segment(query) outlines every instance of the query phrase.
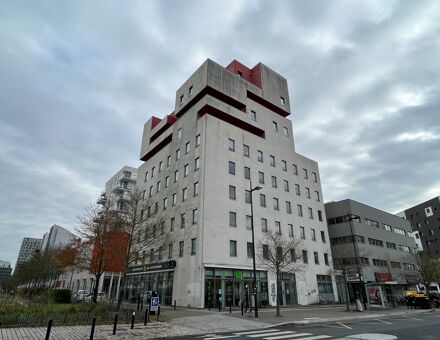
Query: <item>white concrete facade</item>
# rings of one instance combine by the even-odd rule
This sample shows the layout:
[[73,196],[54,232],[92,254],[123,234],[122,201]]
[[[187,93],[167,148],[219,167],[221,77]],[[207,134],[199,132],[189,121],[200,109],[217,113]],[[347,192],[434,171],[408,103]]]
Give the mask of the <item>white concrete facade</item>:
[[17,260],[16,265],[18,265],[27,261],[30,260],[35,253],[35,251],[39,251],[42,243],[42,239],[25,237],[22,242]]
[[[164,218],[166,228],[171,231],[174,241],[167,250],[165,258],[176,260],[173,285],[172,300],[181,306],[206,307],[207,286],[207,274],[222,269],[224,275],[234,274],[237,287],[252,268],[252,259],[247,252],[247,243],[252,242],[249,224],[250,204],[245,201],[245,191],[250,189],[250,182],[245,173],[249,171],[253,186],[260,185],[262,190],[253,192],[254,224],[256,243],[263,238],[262,218],[267,221],[267,229],[276,232],[275,225],[279,222],[281,234],[287,238],[292,237],[290,229],[296,238],[302,239],[308,260],[302,272],[296,274],[296,299],[288,301],[304,305],[321,302],[316,275],[329,277],[333,285],[333,298],[337,299],[336,284],[330,274],[331,254],[318,167],[318,163],[295,152],[292,128],[292,121],[287,118],[290,113],[290,103],[286,79],[260,63],[254,69],[254,76],[262,81],[256,85],[241,77],[240,67],[245,67],[237,62],[238,70],[232,66],[227,69],[208,59],[184,84],[177,92],[175,112],[161,121],[153,117],[145,124],[141,150],[141,159],[145,161],[138,170],[138,185],[145,193],[145,198],[159,203],[159,214]],[[268,290],[275,280],[274,273],[268,272],[267,279]],[[230,212],[236,215],[236,226],[230,226]],[[236,254],[231,256],[231,241],[235,241]],[[260,195],[265,195],[266,207],[260,205]],[[257,262],[257,270],[263,273],[268,271]],[[230,197],[230,186],[235,188],[235,199]],[[235,169],[235,174],[229,174],[230,161]],[[264,183],[258,180],[264,172]],[[182,227],[182,213],[186,222]],[[274,301],[269,298],[267,302],[273,305]],[[183,254],[179,251],[183,241]],[[278,210],[274,207],[278,200]]]

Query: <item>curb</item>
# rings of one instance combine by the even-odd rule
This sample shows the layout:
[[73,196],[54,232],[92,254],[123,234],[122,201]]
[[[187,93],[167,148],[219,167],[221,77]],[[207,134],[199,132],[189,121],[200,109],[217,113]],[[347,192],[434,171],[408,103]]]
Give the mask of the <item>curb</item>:
[[289,321],[281,323],[275,324],[271,327],[278,327],[288,325],[294,325],[298,326],[318,324],[333,322],[347,321],[356,320],[362,320],[375,319],[386,316],[389,317],[410,314],[418,314],[422,313],[433,312],[435,309],[427,309],[425,310],[420,310],[409,312],[409,311],[390,313],[372,314],[356,316],[351,316],[335,318],[318,318],[315,320],[309,320]]

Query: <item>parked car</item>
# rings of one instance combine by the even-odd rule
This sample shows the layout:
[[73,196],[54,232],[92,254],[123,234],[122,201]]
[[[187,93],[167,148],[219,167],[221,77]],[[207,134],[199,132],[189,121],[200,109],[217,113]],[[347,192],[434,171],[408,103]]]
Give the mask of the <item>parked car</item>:
[[78,290],[72,294],[72,301],[75,302],[83,302],[85,301],[85,297],[90,293],[86,290]]
[[[93,300],[93,298],[94,294],[92,293],[90,293],[86,295],[84,299],[84,302],[92,302]],[[100,302],[102,298],[102,293],[98,293],[97,296],[96,302]]]

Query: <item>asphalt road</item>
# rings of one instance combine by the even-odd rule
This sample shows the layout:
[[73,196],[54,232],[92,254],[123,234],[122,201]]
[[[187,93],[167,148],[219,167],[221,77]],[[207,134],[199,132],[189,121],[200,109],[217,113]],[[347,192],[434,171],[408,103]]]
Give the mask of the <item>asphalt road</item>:
[[397,316],[395,317],[362,321],[352,321],[304,326],[300,327],[289,325],[262,330],[251,329],[246,331],[242,331],[223,333],[196,335],[173,338],[178,340],[195,339],[205,340],[224,339],[257,340],[261,339],[266,340],[310,340],[327,339],[331,340],[342,339],[350,340],[359,339],[366,339],[391,340],[396,339],[407,340],[414,340],[418,339],[429,340],[440,340],[440,312],[432,312],[422,313],[415,316]]

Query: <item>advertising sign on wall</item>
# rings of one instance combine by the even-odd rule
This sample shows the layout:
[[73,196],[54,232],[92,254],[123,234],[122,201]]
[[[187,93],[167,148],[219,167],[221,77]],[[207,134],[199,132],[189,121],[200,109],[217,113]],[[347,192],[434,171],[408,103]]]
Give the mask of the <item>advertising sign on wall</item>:
[[382,306],[382,298],[380,286],[368,286],[367,288],[367,292],[370,305],[373,306]]

